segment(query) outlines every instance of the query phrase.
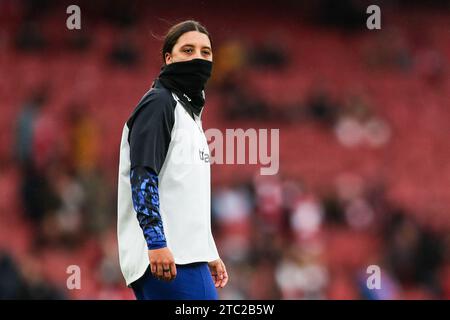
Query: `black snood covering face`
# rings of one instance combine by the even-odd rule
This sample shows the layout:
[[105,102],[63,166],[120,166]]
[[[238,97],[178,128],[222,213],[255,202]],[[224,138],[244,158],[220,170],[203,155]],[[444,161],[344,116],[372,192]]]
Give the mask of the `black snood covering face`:
[[198,116],[203,108],[205,101],[203,90],[207,82],[211,75],[212,69],[212,62],[204,59],[195,59],[187,61],[176,62],[163,66],[159,75],[159,79],[163,86],[170,90],[175,92],[181,100],[191,107],[192,111]]

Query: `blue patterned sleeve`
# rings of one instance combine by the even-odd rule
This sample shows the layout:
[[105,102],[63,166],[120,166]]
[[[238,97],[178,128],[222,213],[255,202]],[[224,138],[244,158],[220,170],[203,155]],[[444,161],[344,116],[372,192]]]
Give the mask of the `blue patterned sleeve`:
[[137,217],[139,224],[143,231],[147,244],[149,250],[166,247],[166,239],[164,234],[163,225],[159,210],[158,176],[153,170],[147,167],[137,166],[132,168],[130,177],[132,193],[132,199],[134,208],[137,213]]

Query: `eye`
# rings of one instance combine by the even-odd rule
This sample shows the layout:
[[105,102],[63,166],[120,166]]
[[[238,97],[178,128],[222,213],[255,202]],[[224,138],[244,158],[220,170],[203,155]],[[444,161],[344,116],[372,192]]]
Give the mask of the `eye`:
[[192,53],[193,51],[193,49],[191,48],[187,48],[183,50],[183,52],[188,53]]
[[212,53],[208,50],[204,50],[201,52],[205,55],[209,55],[208,56]]

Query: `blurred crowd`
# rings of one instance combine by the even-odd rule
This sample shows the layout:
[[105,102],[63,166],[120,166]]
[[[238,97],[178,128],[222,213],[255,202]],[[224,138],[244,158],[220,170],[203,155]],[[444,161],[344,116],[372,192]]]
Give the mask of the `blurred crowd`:
[[[227,287],[220,291],[221,299],[450,299],[450,237],[447,227],[436,228],[423,222],[427,212],[414,212],[388,195],[390,179],[369,179],[364,175],[343,170],[339,174],[325,177],[319,189],[300,173],[284,170],[276,176],[262,176],[244,173],[237,180],[217,182],[212,185],[212,212],[213,234],[231,279]],[[51,77],[30,87],[25,94],[17,98],[18,104],[2,106],[14,111],[9,139],[0,139],[0,180],[0,299],[133,299],[132,291],[125,287],[118,265],[116,234],[116,182],[117,158],[107,159],[103,150],[106,143],[118,152],[118,133],[124,124],[113,117],[117,112],[126,117],[139,97],[125,91],[129,105],[97,114],[99,107],[81,93],[90,92],[85,88],[71,94],[69,102],[56,107],[50,103],[61,87]],[[312,144],[323,132],[333,136],[331,142],[347,150],[365,146],[378,150],[388,146],[398,131],[375,98],[361,86],[340,91],[339,78],[302,79],[302,72],[315,73],[316,66],[308,66],[306,48],[299,59],[288,40],[291,24],[286,21],[286,29],[269,30],[251,40],[250,26],[257,18],[249,18],[247,34],[230,34],[211,22],[213,37],[219,38],[214,48],[214,74],[207,91],[216,103],[205,113],[214,114],[211,123],[231,127],[247,123],[292,129],[313,126]],[[85,1],[86,25],[93,25],[96,19],[100,20],[98,28],[115,35],[100,44],[96,43],[95,34],[82,30],[65,38],[44,27],[45,12],[52,12],[56,5],[51,1],[2,1],[0,5],[3,27],[0,33],[0,54],[15,56],[17,66],[28,57],[43,57],[57,52],[67,58],[92,54],[95,63],[106,65],[98,79],[114,80],[113,70],[120,69],[120,76],[140,77],[151,83],[150,69],[157,71],[160,66],[142,50],[136,31],[136,21],[145,21],[141,10],[125,1],[100,1],[97,8]],[[378,72],[406,78],[419,77],[423,91],[441,90],[439,94],[448,95],[449,58],[428,39],[407,40],[401,30],[392,29],[366,42],[361,34],[359,14],[362,4],[358,1],[320,1],[306,18],[306,26],[326,39],[337,28],[340,41],[361,37],[364,46],[358,54],[365,73]],[[66,267],[71,264],[80,265],[82,272],[82,290],[68,290]],[[378,266],[381,271],[381,289],[371,290],[367,287],[368,266]],[[291,152],[287,163],[299,164],[305,159]],[[101,131],[108,125],[116,127],[113,137]],[[223,167],[212,165],[212,175],[219,174]],[[442,0],[443,11],[448,18],[450,7]],[[349,76],[358,79],[359,70],[348,70]],[[448,212],[442,211],[443,220],[450,221]],[[7,81],[8,73],[0,71],[1,77]],[[93,66],[87,73],[97,71]]]
[[[229,287],[224,290],[224,298],[276,299],[429,299],[448,298],[450,250],[448,233],[442,232],[438,233],[420,225],[404,209],[393,204],[386,198],[383,185],[368,183],[358,176],[343,175],[333,182],[329,191],[322,194],[315,193],[299,181],[287,178],[258,176],[248,184],[216,189],[213,198],[214,215],[223,257],[228,261],[232,280]],[[367,283],[370,273],[366,269],[372,265],[378,266],[381,271],[381,290],[368,290]]]

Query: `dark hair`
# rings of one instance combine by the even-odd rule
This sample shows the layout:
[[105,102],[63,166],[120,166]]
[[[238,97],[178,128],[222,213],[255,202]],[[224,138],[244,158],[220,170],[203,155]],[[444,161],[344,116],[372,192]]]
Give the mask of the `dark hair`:
[[197,31],[203,33],[208,36],[211,43],[212,43],[211,37],[205,27],[198,22],[193,20],[186,20],[175,25],[170,28],[165,37],[164,42],[162,49],[162,57],[164,65],[165,63],[165,53],[171,53],[173,48],[178,40],[184,33],[192,31]]

